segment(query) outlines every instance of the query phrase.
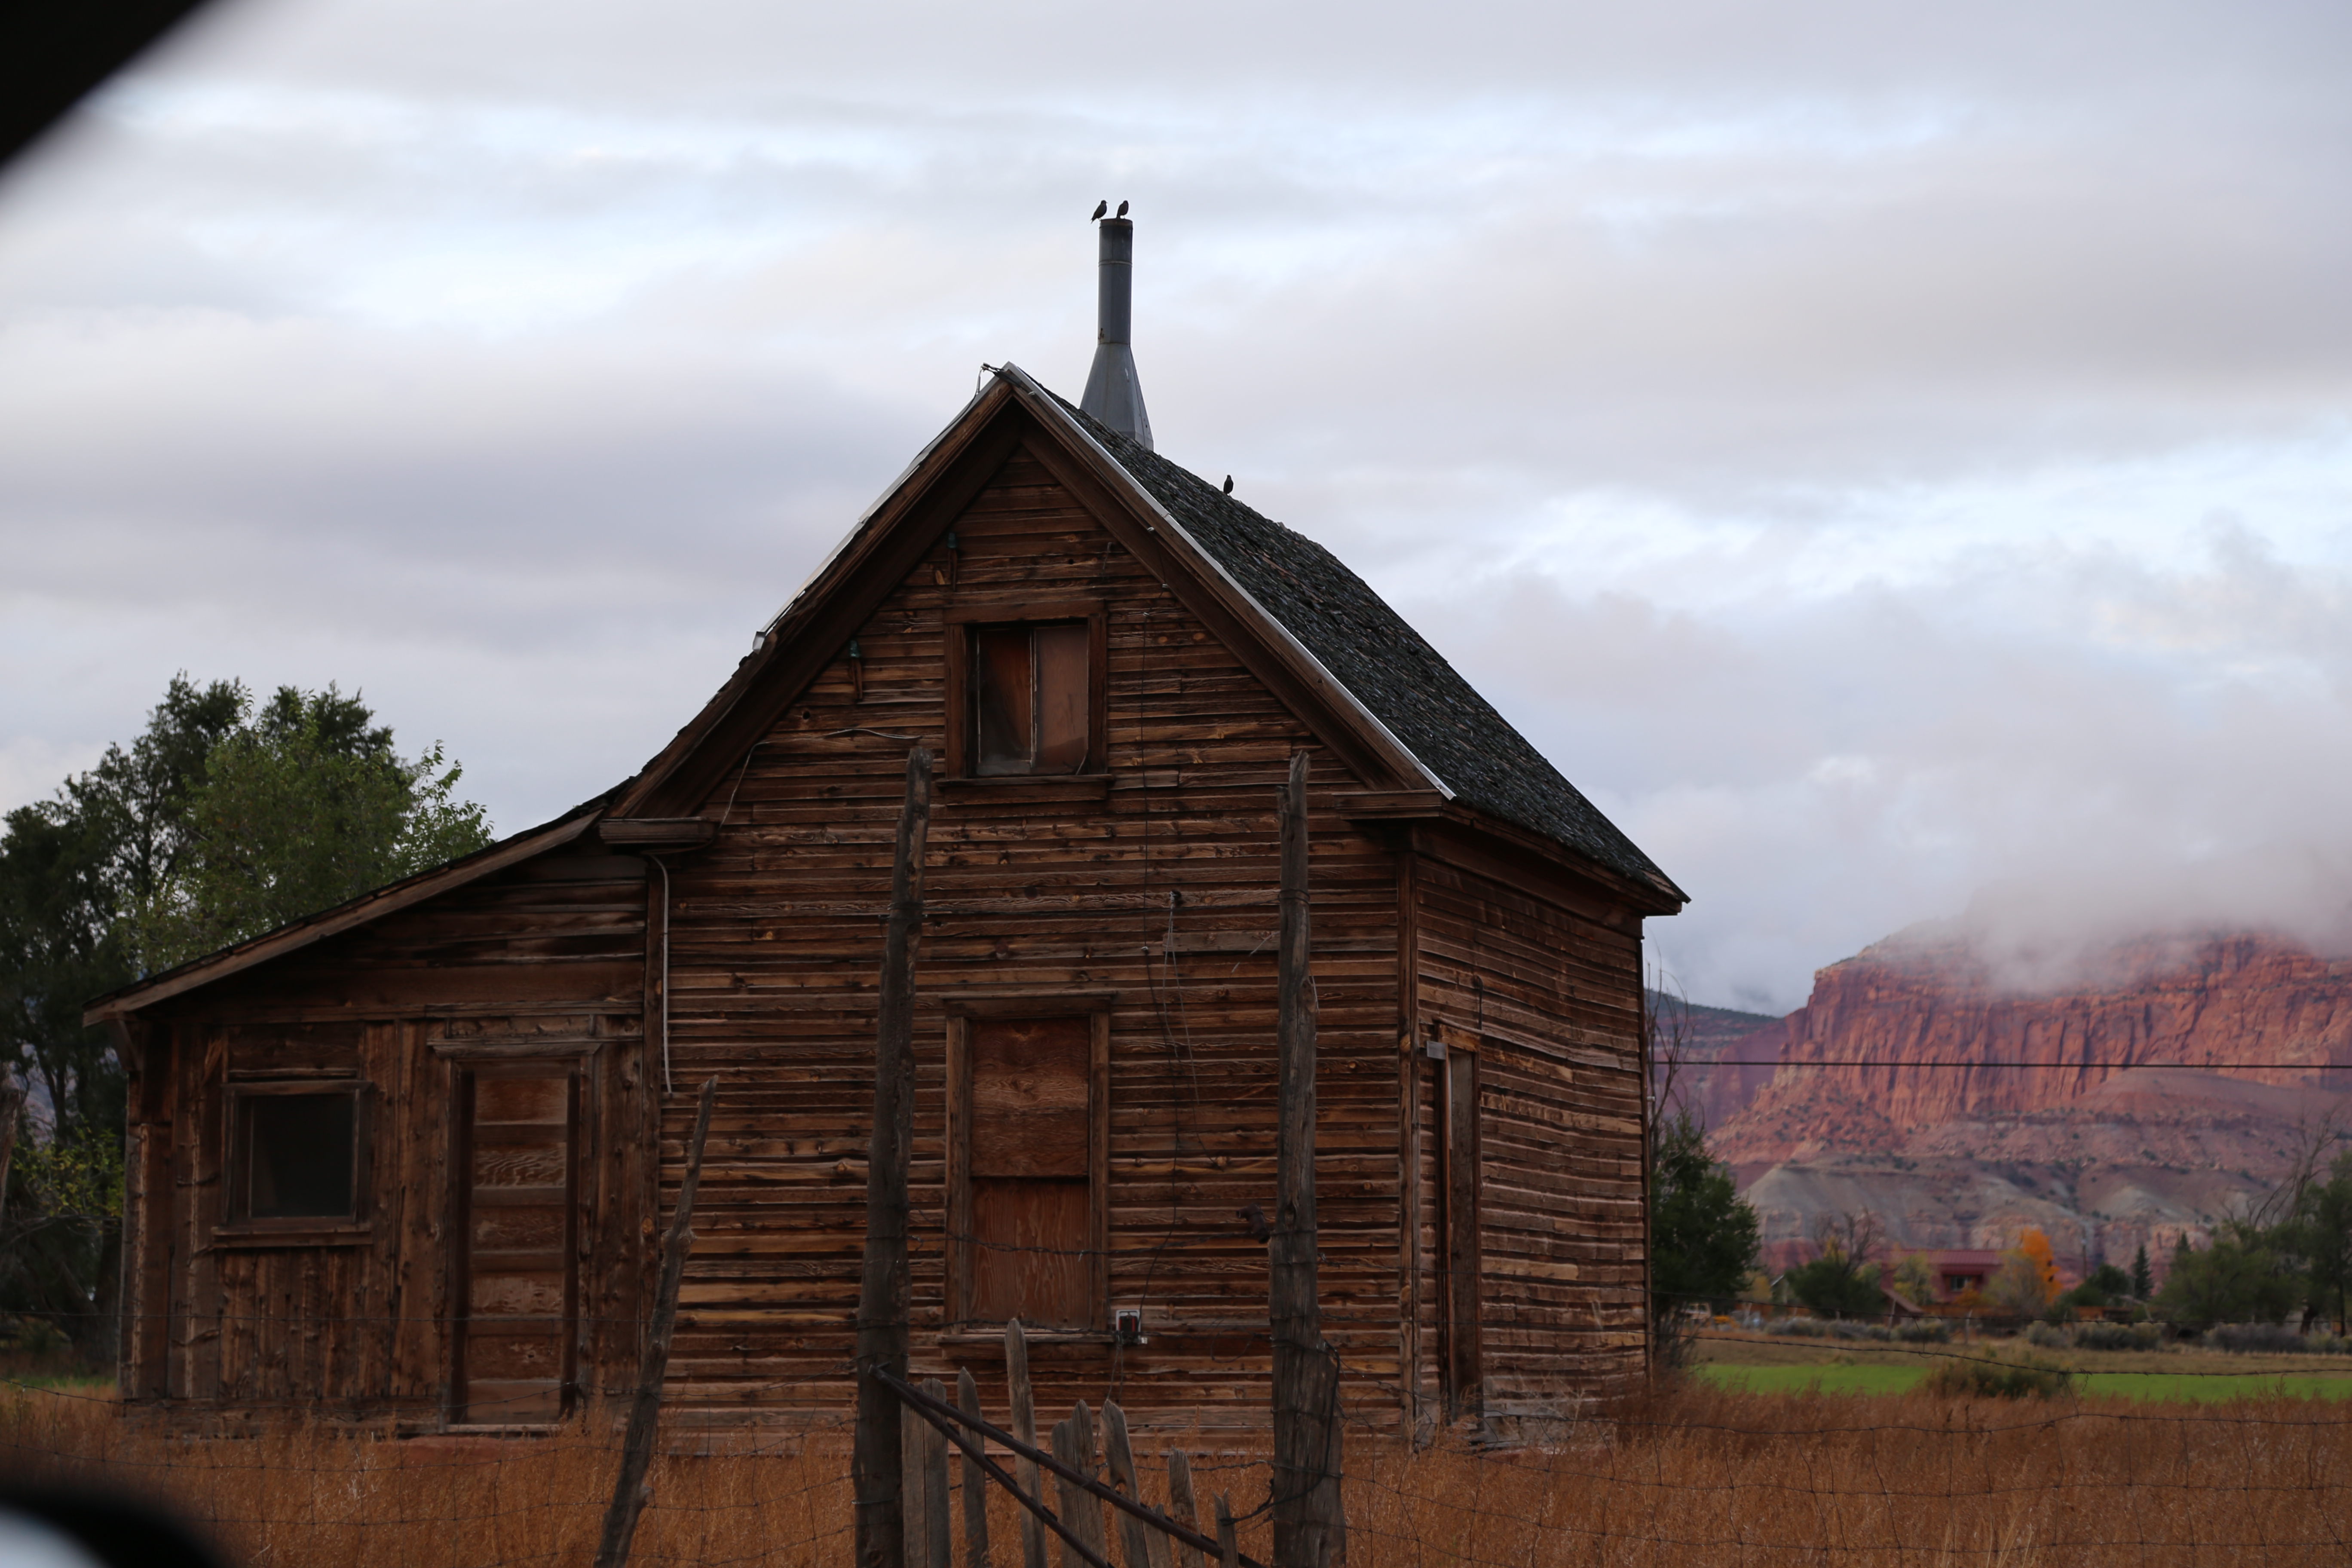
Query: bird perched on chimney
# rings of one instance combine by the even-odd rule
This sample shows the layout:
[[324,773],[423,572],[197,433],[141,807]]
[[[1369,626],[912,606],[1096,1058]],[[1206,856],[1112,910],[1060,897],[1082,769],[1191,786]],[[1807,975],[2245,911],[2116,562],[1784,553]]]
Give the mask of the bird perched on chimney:
[[1099,220],[1104,217],[1108,209],[1108,205],[1107,200],[1099,201],[1090,216],[1090,221]]
[[1122,200],[1115,216],[1122,219],[1127,216],[1129,205],[1128,201]]
[[1223,493],[1229,495],[1233,493],[1234,483],[1233,477],[1229,474],[1224,479],[1223,488]]

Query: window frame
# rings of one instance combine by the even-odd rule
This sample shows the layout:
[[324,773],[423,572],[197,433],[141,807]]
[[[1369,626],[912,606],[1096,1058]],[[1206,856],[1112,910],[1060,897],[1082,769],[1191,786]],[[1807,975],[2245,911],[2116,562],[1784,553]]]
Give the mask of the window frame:
[[[954,781],[995,784],[1033,784],[1072,778],[1097,779],[1108,773],[1108,644],[1106,607],[1100,600],[1055,598],[974,602],[951,607],[945,613],[946,693],[944,777]],[[983,629],[1071,623],[1085,623],[1088,635],[1087,750],[1082,765],[1073,773],[981,774],[975,772],[973,725],[976,694],[972,679],[974,638]]]
[[[373,1083],[357,1078],[284,1078],[226,1083],[224,1097],[226,1168],[223,1173],[222,1219],[215,1230],[223,1239],[253,1238],[288,1242],[364,1238],[372,1232],[372,1158]],[[253,1216],[250,1213],[250,1129],[244,1108],[257,1099],[321,1095],[341,1094],[352,1101],[352,1209],[343,1215]]]
[[1087,1175],[1088,1297],[1086,1326],[1077,1330],[1024,1327],[1031,1339],[1106,1339],[1109,1333],[1109,1221],[1108,1174],[1110,1013],[1107,1005],[1094,999],[1059,1005],[1042,998],[953,1005],[945,1020],[946,1114],[945,1139],[946,1231],[945,1329],[949,1334],[975,1334],[992,1340],[1002,1327],[975,1324],[970,1313],[974,1259],[973,1198],[970,1142],[972,1121],[971,1027],[975,1020],[1034,1020],[1082,1017],[1089,1023]]

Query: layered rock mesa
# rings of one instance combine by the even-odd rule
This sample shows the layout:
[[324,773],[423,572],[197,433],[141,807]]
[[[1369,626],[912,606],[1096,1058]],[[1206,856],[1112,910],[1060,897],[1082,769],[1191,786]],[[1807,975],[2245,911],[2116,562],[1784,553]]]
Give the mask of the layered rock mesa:
[[[1808,1005],[1722,1054],[1776,1061],[1769,1081],[1745,1095],[1748,1086],[1707,1085],[1717,1113],[1746,1101],[1714,1125],[1713,1147],[1746,1173],[1794,1159],[1913,1149],[1930,1130],[1965,1123],[1972,1132],[1937,1139],[1939,1153],[1989,1154],[1972,1145],[1996,1126],[2075,1106],[2122,1073],[2165,1066],[2311,1092],[2315,1109],[2352,1086],[2352,1073],[2322,1070],[2352,1063],[2352,960],[2326,958],[2279,937],[2244,933],[2145,937],[2103,948],[2054,974],[2045,965],[2029,970],[1957,921],[1913,927],[1818,973]],[[2150,1163],[2169,1163],[2165,1151],[2150,1149]]]

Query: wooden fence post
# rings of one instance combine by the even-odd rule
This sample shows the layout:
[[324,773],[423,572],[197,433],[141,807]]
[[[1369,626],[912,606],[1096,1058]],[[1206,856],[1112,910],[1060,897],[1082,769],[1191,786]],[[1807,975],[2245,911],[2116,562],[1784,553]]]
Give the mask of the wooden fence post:
[[904,1378],[908,1349],[908,1174],[912,1118],[914,966],[921,917],[922,883],[930,797],[930,754],[919,745],[908,752],[904,804],[898,830],[878,999],[876,1083],[868,1160],[866,1233],[856,1335],[857,1412],[852,1455],[856,1560],[860,1568],[907,1568],[899,1401],[870,1374],[877,1366]]
[[[1108,1559],[1101,1504],[1096,1498],[1064,1477],[1055,1478],[1062,1506],[1062,1521],[1077,1542],[1098,1558]],[[1092,1479],[1096,1473],[1093,1419],[1084,1401],[1075,1404],[1072,1415],[1054,1427],[1052,1453],[1066,1466]],[[1079,1557],[1064,1543],[1064,1568],[1083,1568]]]
[[[1025,1335],[1017,1318],[1009,1321],[1005,1330],[1007,1378],[1010,1397],[1013,1435],[1032,1447],[1038,1447],[1033,1392],[1026,1354]],[[1034,1515],[1024,1509],[1022,1514],[1023,1568],[1046,1568],[1045,1531]],[[1044,1500],[1039,1469],[1036,1462],[1024,1455],[1018,1458],[1015,1471],[1017,1482],[1028,1496],[1040,1503]]]
[[[1180,1523],[1198,1533],[1201,1523],[1189,1457],[1181,1447],[1171,1447],[1168,1453],[1170,1511]],[[1206,1568],[1201,1549],[1187,1542],[1179,1542],[1177,1549],[1179,1568]]]
[[650,1463],[684,1264],[694,1239],[690,1226],[717,1084],[715,1075],[703,1085],[686,1167],[672,1223],[664,1241],[662,1271],[625,1440],[621,1468],[604,1521],[595,1563],[597,1568],[621,1568],[628,1557],[640,1514],[651,1492],[645,1480]]
[[[915,1559],[914,1568],[951,1568],[950,1556],[948,1443],[945,1432],[931,1423],[908,1411],[914,1444],[908,1459],[908,1474],[917,1483],[909,1488],[910,1536],[918,1550],[909,1555]],[[943,1402],[947,1392],[940,1380],[931,1377],[919,1385],[921,1392]]]
[[1228,1494],[1219,1493],[1216,1512],[1217,1539],[1220,1546],[1221,1568],[1238,1568],[1237,1535],[1234,1521],[1231,1512]]
[[900,1412],[900,1448],[905,1460],[901,1491],[902,1516],[905,1521],[908,1568],[931,1568],[925,1548],[923,1531],[926,1510],[925,1434],[929,1426],[911,1405],[902,1405]]
[[[1144,1501],[1123,1409],[1115,1402],[1106,1400],[1102,1409],[1105,1440],[1105,1454],[1112,1483],[1139,1503]],[[1150,1531],[1142,1521],[1122,1511],[1118,1519],[1126,1568],[1151,1568]]]
[[1339,1522],[1336,1357],[1320,1334],[1315,1167],[1317,993],[1311,969],[1307,753],[1295,753],[1279,803],[1281,859],[1277,1042],[1277,1194],[1271,1256],[1270,1323],[1273,1339],[1273,1568],[1333,1568],[1345,1561],[1345,1540]]
[[[961,1455],[963,1495],[962,1501],[967,1568],[990,1568],[985,1483],[985,1474],[977,1459],[969,1454]],[[959,1371],[957,1405],[965,1414],[976,1419],[982,1415],[976,1384],[968,1367]]]

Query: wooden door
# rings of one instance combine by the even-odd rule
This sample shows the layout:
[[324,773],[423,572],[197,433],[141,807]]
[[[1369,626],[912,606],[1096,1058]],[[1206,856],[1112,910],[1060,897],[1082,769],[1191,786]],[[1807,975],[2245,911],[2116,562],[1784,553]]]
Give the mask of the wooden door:
[[962,1285],[961,1318],[991,1324],[1016,1317],[1034,1328],[1083,1330],[1097,1326],[1094,1080],[1097,1021],[1083,1016],[1036,1019],[971,1019],[965,1026],[955,1159]]
[[459,1068],[457,1222],[459,1312],[453,1339],[454,1422],[465,1425],[543,1424],[562,1415],[576,1377],[577,1269],[576,1203],[581,1078],[571,1063],[512,1063]]

